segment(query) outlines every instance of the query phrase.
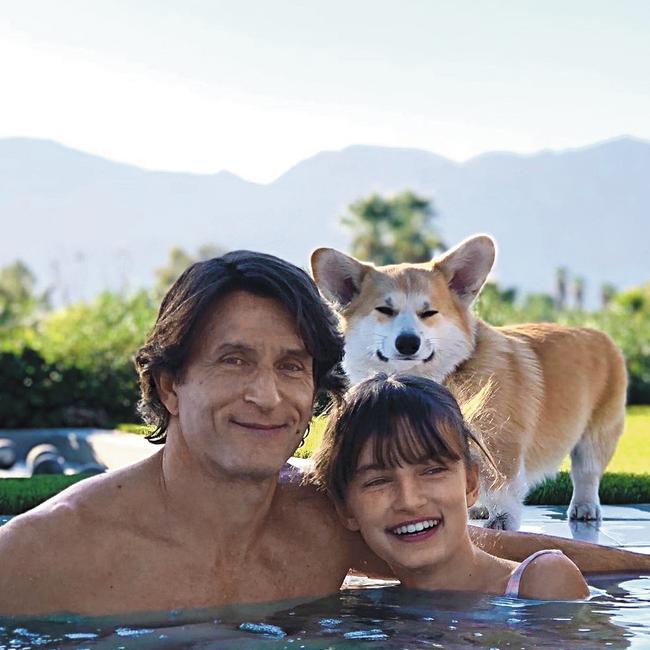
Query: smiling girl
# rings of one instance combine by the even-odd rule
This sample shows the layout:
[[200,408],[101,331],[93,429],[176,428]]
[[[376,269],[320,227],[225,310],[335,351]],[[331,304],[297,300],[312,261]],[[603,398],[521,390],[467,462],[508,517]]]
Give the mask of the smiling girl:
[[353,387],[331,419],[315,461],[315,479],[328,490],[346,527],[361,534],[370,548],[387,563],[405,587],[426,590],[451,590],[480,592],[525,598],[574,600],[587,597],[589,592],[583,576],[571,560],[556,550],[541,551],[518,563],[497,558],[476,547],[469,538],[467,509],[476,502],[479,490],[478,464],[472,453],[472,447],[489,457],[482,445],[469,429],[454,398],[445,387],[422,377],[380,374]]

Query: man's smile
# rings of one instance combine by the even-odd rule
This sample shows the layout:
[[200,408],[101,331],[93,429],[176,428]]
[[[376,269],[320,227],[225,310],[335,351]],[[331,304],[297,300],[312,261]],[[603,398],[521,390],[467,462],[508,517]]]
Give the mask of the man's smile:
[[287,423],[267,423],[254,421],[250,421],[232,418],[230,422],[240,427],[253,431],[268,433],[278,432],[283,430],[288,426]]

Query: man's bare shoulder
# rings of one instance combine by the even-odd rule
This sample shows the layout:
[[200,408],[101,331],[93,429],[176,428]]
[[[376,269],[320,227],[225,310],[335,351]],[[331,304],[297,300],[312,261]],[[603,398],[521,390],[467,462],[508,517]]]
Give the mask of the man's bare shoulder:
[[74,484],[28,512],[16,517],[0,529],[0,540],[5,541],[25,532],[54,533],[58,536],[75,537],[80,530],[92,525],[101,527],[117,520],[124,521],[124,508],[137,510],[142,490],[143,475],[147,473],[147,465],[152,461],[148,460],[108,473],[89,478]]
[[[0,555],[3,559],[3,567],[0,573],[0,613],[37,611],[41,608],[48,611],[55,611],[45,603],[63,601],[62,586],[82,576],[92,580],[94,575],[102,571],[102,562],[106,562],[108,546],[122,543],[128,533],[128,517],[123,510],[137,512],[141,502],[138,473],[143,472],[141,467],[134,466],[80,481],[37,507],[15,518],[0,528]],[[11,594],[10,600],[5,601],[3,594]]]
[[325,493],[312,484],[305,483],[303,484],[281,484],[278,488],[278,504],[286,515],[296,519],[296,522],[311,520],[316,519],[324,525],[339,525],[339,520],[332,502]]
[[346,564],[346,569],[352,569],[370,576],[392,578],[392,573],[384,562],[377,557],[368,547],[359,533],[350,531],[344,527],[330,498],[321,490],[309,482],[298,485],[283,486],[286,500],[292,514],[291,528],[306,539],[313,549],[325,551],[324,556]]
[[294,537],[303,533],[311,540],[314,545],[336,543],[336,547],[343,552],[349,550],[355,539],[355,535],[344,528],[329,497],[315,486],[309,483],[297,484],[279,485],[278,495],[281,508],[282,516],[287,518]]

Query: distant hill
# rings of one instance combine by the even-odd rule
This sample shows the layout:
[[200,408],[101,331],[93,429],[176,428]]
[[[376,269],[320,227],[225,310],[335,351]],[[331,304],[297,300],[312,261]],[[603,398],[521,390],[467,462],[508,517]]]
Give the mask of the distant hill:
[[601,282],[609,281],[622,288],[650,280],[650,142],[625,137],[579,149],[523,156],[510,153],[489,153],[459,164],[423,150],[360,146],[320,154],[299,163],[269,185],[250,183],[227,172],[207,175],[154,172],[110,161],[48,141],[28,139],[0,139],[0,266],[21,258],[32,268],[42,283],[66,286],[69,299],[93,295],[102,288],[151,284],[154,268],[163,264],[172,245],[192,250],[208,241],[229,248],[242,247],[267,251],[306,266],[310,250],[324,244],[346,249],[348,238],[338,222],[349,203],[374,191],[387,193],[410,188],[434,200],[444,241],[451,244],[475,232],[492,232],[500,246],[496,276],[504,286],[515,285],[527,290],[552,291],[555,267],[564,266],[587,279],[587,293],[593,305]]

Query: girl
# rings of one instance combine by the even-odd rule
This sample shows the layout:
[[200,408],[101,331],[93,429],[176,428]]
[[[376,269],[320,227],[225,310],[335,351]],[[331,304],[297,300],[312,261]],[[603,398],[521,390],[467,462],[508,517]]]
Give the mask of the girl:
[[487,452],[465,423],[457,402],[446,388],[422,377],[380,374],[353,387],[331,419],[315,461],[316,480],[328,490],[346,527],[361,534],[370,548],[387,563],[404,586],[417,589],[471,591],[534,599],[582,599],[589,595],[585,580],[571,560],[556,550],[541,551],[518,563],[494,557],[473,545],[469,536],[467,509],[476,502],[479,490],[478,464],[471,454],[470,442],[492,462]]

